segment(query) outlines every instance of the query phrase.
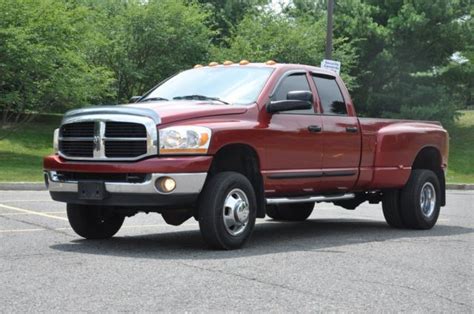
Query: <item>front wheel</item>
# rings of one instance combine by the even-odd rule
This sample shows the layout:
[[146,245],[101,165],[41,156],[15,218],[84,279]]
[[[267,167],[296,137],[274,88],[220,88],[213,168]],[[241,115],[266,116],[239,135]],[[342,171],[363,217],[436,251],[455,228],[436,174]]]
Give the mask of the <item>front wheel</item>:
[[114,212],[107,207],[71,204],[67,204],[67,214],[69,222],[73,230],[79,235],[87,239],[104,239],[109,238],[116,234],[122,226],[125,217]]
[[221,249],[233,249],[240,248],[250,237],[254,227],[256,218],[257,206],[255,192],[252,185],[248,179],[240,173],[232,172],[223,172],[217,174],[211,178],[201,193],[198,209],[199,213],[199,224],[201,233],[204,239],[211,247]]

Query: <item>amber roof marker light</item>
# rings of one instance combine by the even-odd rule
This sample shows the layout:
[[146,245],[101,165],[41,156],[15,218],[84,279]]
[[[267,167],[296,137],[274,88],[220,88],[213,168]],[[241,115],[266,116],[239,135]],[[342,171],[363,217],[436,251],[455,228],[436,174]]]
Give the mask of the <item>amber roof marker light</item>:
[[267,65],[275,65],[277,62],[273,60],[269,60],[264,63]]
[[211,67],[216,66],[220,63],[216,62],[210,62],[209,65]]
[[223,65],[227,66],[225,65],[231,65],[234,63],[232,61],[228,60],[227,60],[223,62]]
[[200,68],[204,66],[200,64],[199,64],[197,64],[193,67],[196,68]]
[[245,60],[242,60],[238,63],[241,65],[246,65],[250,63],[249,61],[244,59]]

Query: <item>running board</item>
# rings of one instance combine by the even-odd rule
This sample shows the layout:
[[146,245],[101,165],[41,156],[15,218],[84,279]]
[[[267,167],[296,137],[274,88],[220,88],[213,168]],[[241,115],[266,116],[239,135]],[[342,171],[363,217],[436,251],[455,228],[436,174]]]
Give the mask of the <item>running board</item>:
[[355,197],[356,196],[352,193],[345,193],[347,194],[337,195],[318,196],[302,197],[292,197],[270,198],[266,198],[266,203],[269,204],[282,204],[295,203],[316,202],[333,201],[351,199]]

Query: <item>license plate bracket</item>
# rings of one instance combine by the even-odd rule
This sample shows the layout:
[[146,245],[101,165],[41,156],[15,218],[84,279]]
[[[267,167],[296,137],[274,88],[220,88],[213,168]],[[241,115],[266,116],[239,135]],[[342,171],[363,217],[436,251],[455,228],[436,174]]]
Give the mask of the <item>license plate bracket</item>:
[[79,181],[78,184],[78,198],[82,200],[102,200],[106,197],[106,193],[105,184],[103,181]]

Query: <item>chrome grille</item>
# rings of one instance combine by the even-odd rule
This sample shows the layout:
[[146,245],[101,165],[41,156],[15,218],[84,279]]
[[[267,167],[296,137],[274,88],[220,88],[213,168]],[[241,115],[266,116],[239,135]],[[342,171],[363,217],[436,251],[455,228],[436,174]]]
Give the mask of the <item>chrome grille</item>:
[[136,123],[122,122],[107,122],[106,125],[105,136],[109,138],[112,137],[125,137],[125,138],[129,137],[146,138],[147,134],[145,126],[141,124]]
[[93,151],[94,145],[93,141],[70,141],[62,140],[64,141],[59,141],[59,149],[64,155],[78,157],[89,157],[89,158],[93,157]]
[[140,141],[129,141],[122,140],[118,141],[105,141],[105,153],[106,157],[118,158],[119,157],[134,157],[146,154],[147,151],[146,140]]
[[67,124],[62,125],[60,129],[60,136],[65,137],[93,137],[94,135],[94,123],[95,122],[92,121],[88,122],[83,122]]
[[59,154],[66,159],[91,160],[134,160],[157,153],[157,134],[156,125],[152,120],[145,117],[139,117],[123,115],[110,115],[106,117],[102,116],[86,116],[80,117],[79,121],[67,121],[60,127],[58,143]]

